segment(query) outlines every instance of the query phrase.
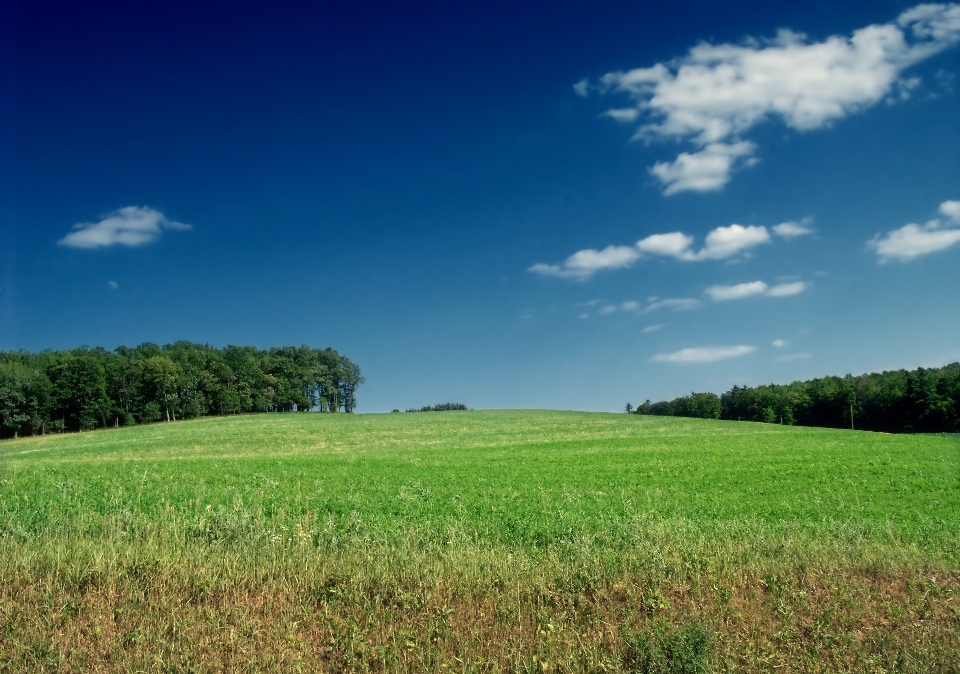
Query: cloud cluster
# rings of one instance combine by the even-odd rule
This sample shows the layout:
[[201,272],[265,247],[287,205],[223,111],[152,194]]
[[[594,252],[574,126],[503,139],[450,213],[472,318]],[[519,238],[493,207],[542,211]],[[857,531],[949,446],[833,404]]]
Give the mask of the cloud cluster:
[[892,260],[909,261],[921,256],[949,248],[960,242],[960,205],[960,201],[951,201],[947,200],[940,205],[939,212],[947,220],[933,219],[922,225],[912,223],[888,232],[883,236],[878,235],[866,244],[875,250],[882,264]]
[[147,207],[128,206],[120,209],[104,217],[97,222],[80,223],[74,226],[73,231],[57,242],[61,246],[84,249],[92,249],[120,245],[130,247],[142,246],[157,240],[164,230],[182,231],[192,229],[190,225],[171,220],[158,211]]
[[738,345],[734,346],[719,346],[688,348],[670,353],[663,353],[653,356],[650,360],[654,362],[661,362],[677,364],[691,364],[710,363],[746,355],[755,351],[755,347],[747,345]]
[[624,124],[642,121],[633,138],[692,143],[693,152],[682,152],[673,162],[657,162],[650,170],[668,195],[683,191],[708,191],[722,188],[737,168],[756,163],[757,145],[743,137],[752,127],[771,119],[781,119],[787,126],[800,131],[816,129],[866,109],[885,99],[906,98],[919,80],[901,78],[904,70],[960,42],[960,4],[921,4],[902,13],[895,22],[864,27],[847,36],[832,36],[821,42],[810,42],[805,35],[782,29],[773,39],[749,39],[742,44],[696,44],[684,57],[645,68],[607,73],[597,82],[581,81],[573,89],[582,96],[591,92],[625,94],[633,99],[633,106],[609,110],[605,115]]
[[579,251],[560,264],[537,263],[528,268],[530,272],[545,276],[582,280],[586,280],[599,271],[626,268],[644,255],[670,257],[687,262],[727,259],[747,252],[752,248],[772,241],[768,230],[762,226],[746,226],[734,224],[727,227],[718,227],[707,234],[704,244],[699,250],[694,249],[694,238],[681,232],[652,235],[640,240],[633,246],[609,246],[602,250],[587,249]]

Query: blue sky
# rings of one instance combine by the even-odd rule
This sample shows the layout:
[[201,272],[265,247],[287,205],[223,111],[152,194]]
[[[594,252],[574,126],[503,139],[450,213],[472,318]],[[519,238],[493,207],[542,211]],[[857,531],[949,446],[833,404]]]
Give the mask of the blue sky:
[[228,344],[333,346],[360,364],[368,381],[360,391],[360,411],[384,411],[454,400],[475,407],[539,407],[602,410],[699,391],[836,374],[942,365],[960,356],[960,5],[876,2],[862,3],[539,3],[285,4],[244,9],[235,4],[4,3],[0,103],[0,350],[189,341]]

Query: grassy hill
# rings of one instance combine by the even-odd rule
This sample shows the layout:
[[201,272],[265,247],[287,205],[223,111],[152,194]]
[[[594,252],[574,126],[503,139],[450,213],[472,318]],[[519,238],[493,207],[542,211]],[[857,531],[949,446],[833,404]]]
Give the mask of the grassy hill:
[[629,415],[541,411],[475,411],[384,415],[287,414],[221,418],[1,442],[0,454],[0,671],[78,669],[165,671],[361,670],[576,671],[770,671],[956,671],[960,656],[960,441],[944,436],[912,436]]

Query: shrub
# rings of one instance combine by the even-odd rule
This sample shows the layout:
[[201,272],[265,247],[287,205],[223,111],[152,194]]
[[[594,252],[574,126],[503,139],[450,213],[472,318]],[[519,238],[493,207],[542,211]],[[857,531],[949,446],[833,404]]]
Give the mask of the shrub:
[[699,674],[707,672],[707,659],[710,648],[711,637],[699,623],[691,623],[681,626],[676,626],[661,622],[656,624],[637,635],[628,636],[624,641],[623,663],[626,670],[640,674]]

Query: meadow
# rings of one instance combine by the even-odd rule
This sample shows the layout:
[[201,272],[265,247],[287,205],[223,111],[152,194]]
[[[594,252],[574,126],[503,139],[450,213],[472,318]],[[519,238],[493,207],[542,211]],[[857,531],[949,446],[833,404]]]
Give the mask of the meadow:
[[0,442],[0,671],[315,671],[960,672],[960,439],[944,435],[897,435],[752,423],[614,414],[543,411],[470,411],[371,415],[285,414],[221,417]]

